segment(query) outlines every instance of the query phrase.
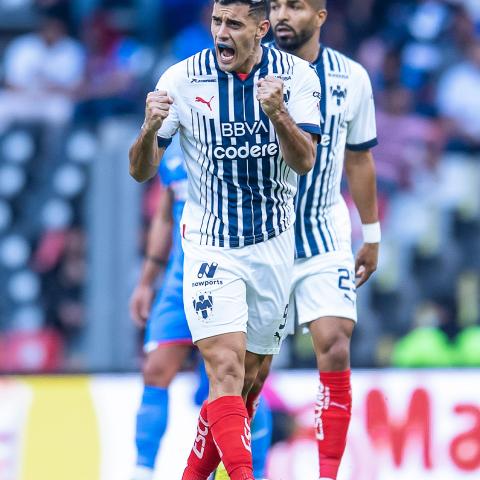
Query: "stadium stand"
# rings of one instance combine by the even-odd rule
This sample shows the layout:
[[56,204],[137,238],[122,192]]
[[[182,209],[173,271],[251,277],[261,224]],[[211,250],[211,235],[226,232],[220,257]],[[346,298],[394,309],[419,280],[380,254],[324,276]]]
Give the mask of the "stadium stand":
[[[143,97],[169,63],[187,54],[192,44],[207,42],[204,2],[102,1],[0,1],[0,285],[0,371],[38,371],[129,370],[138,367],[139,345],[128,320],[125,300],[133,283],[144,239],[144,229],[152,213],[159,186],[154,182],[146,186],[141,204],[139,191],[128,183],[126,156],[128,141],[142,122]],[[330,3],[330,18],[322,42],[360,59],[370,72],[376,97],[380,146],[376,150],[384,238],[379,271],[359,295],[359,325],[352,344],[354,367],[480,365],[480,359],[469,346],[477,340],[480,321],[480,96],[480,11],[477,0],[341,0]],[[289,367],[309,367],[315,364],[308,337],[297,335],[287,343],[277,363]],[[58,38],[41,49],[44,27],[49,24]],[[112,249],[96,241],[103,225],[110,230]],[[353,209],[355,243],[360,243],[360,224]],[[104,266],[111,265],[114,278],[101,277]],[[115,350],[102,349],[117,333]],[[41,51],[41,59],[20,52],[27,41],[25,52]],[[60,40],[69,55],[51,46]],[[46,66],[53,65],[53,78],[47,76]],[[427,347],[435,355],[422,356]]]

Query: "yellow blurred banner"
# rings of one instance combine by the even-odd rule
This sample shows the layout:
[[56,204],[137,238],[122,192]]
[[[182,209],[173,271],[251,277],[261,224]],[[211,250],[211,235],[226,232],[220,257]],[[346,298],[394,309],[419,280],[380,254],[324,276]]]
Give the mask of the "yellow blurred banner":
[[31,388],[32,398],[26,424],[21,480],[100,480],[100,439],[96,415],[90,391],[90,380],[85,377],[56,377],[54,378],[30,378],[22,381]]

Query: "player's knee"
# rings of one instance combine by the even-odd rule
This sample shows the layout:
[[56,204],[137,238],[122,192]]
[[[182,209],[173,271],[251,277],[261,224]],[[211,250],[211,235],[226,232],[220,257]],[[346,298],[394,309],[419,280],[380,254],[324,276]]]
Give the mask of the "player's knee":
[[175,374],[170,367],[162,362],[160,362],[153,358],[147,357],[144,364],[143,369],[143,373],[144,383],[147,385],[165,388],[168,387],[171,382],[173,377]]
[[350,360],[350,339],[346,336],[338,334],[327,339],[319,349],[317,355],[320,365],[329,370],[336,371],[345,370],[349,368]]

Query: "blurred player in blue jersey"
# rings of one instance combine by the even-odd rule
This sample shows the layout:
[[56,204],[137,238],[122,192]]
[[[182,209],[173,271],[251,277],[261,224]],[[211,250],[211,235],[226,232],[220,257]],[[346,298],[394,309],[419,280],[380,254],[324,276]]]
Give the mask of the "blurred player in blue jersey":
[[[295,226],[296,257],[292,279],[291,312],[295,312],[298,324],[309,329],[313,340],[320,377],[320,384],[315,411],[315,424],[319,455],[319,480],[336,480],[344,451],[351,414],[352,398],[350,376],[350,340],[357,320],[356,301],[356,289],[367,281],[377,267],[380,237],[378,218],[375,169],[371,148],[377,145],[374,103],[371,84],[367,73],[361,65],[336,51],[319,43],[320,30],[327,17],[326,0],[272,0],[270,19],[275,40],[274,47],[298,56],[314,65],[321,83],[321,99],[320,103],[322,139],[317,149],[317,159],[314,167],[307,175],[300,178],[296,200],[297,219]],[[341,180],[344,167],[350,191],[362,220],[364,236],[364,243],[354,260],[352,253],[349,212],[341,193]]]
[[[161,440],[166,430],[168,417],[168,387],[191,351],[193,346],[183,306],[183,254],[180,235],[180,221],[186,198],[187,178],[181,151],[177,139],[164,157],[159,173],[160,179],[163,186],[157,210],[152,220],[148,240],[147,251],[140,279],[131,299],[131,316],[140,327],[146,326],[144,349],[146,356],[143,371],[145,388],[137,417],[136,444],[138,453],[137,464],[132,480],[152,480],[155,461]],[[266,458],[271,438],[271,415],[268,407],[262,398],[252,429],[252,445],[256,478],[264,478]],[[200,388],[195,396],[200,405],[208,395],[208,383],[204,368],[201,368]],[[155,283],[160,273],[166,267],[162,288],[154,299]]]
[[153,177],[172,138],[178,131],[188,173],[188,197],[181,220],[182,242],[184,253],[184,306],[192,337],[204,359],[209,380],[209,396],[200,411],[195,441],[181,480],[206,480],[222,460],[231,480],[254,480],[250,423],[254,409],[249,407],[249,394],[265,356],[279,353],[285,330],[294,257],[294,199],[299,175],[304,175],[313,168],[320,131],[320,83],[314,69],[305,61],[276,49],[262,48],[261,42],[269,30],[269,0],[214,0],[211,27],[214,46],[170,67],[160,78],[154,91],[147,94],[144,123],[129,152],[131,176],[138,181],[145,181]]

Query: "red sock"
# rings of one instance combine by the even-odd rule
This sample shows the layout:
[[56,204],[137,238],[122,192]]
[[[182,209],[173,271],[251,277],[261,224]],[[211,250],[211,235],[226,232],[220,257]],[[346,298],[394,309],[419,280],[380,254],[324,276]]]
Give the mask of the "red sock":
[[347,434],[351,416],[352,399],[350,377],[352,373],[348,370],[343,372],[320,372],[320,386],[315,409],[315,424],[319,455],[320,477],[336,480],[341,461],[345,450]]
[[258,408],[260,396],[260,392],[256,392],[258,393],[249,393],[247,397],[246,404],[246,406],[248,414],[250,421],[252,421]]
[[252,464],[251,443],[251,434],[247,410],[241,396],[226,396],[219,398],[208,404],[208,416],[211,430],[222,459],[224,465],[229,475],[231,480],[254,480]]
[[209,476],[216,468],[220,462],[220,456],[214,441],[209,424],[207,415],[208,407],[207,409],[208,402],[205,401],[200,411],[197,432],[197,436],[187,462],[187,466],[182,476],[182,480],[206,480]]

